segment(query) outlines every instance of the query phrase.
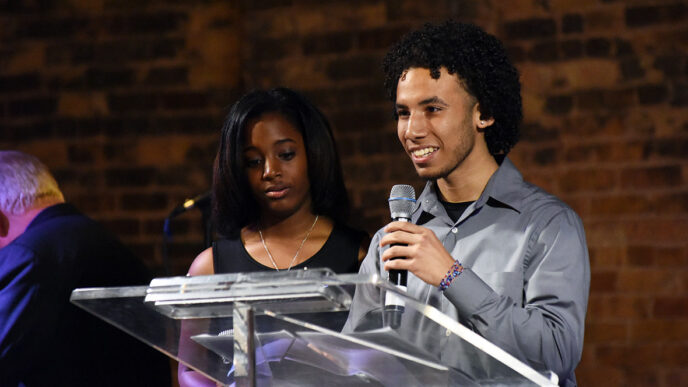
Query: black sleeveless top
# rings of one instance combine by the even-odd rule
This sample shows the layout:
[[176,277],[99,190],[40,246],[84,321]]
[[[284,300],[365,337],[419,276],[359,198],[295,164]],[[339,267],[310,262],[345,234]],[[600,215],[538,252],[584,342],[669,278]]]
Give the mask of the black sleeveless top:
[[[365,232],[354,229],[339,223],[335,223],[333,230],[324,245],[311,257],[305,261],[292,267],[292,269],[315,268],[327,267],[336,273],[357,273],[359,268],[358,253],[362,240],[369,237]],[[215,274],[226,273],[264,271],[275,271],[272,267],[265,266],[255,260],[249,255],[240,238],[240,236],[232,239],[221,239],[213,243],[213,261]]]

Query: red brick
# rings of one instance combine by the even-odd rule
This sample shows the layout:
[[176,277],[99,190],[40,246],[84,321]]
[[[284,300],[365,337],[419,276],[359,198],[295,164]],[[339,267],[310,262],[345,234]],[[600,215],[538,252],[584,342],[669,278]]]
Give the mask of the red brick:
[[[609,39],[596,37],[594,38],[590,38],[585,41],[585,52],[587,56],[592,57],[608,57],[611,51],[612,45]],[[607,105],[606,101],[609,96],[605,96],[605,105]]]
[[404,33],[408,32],[409,29],[404,27],[389,27],[385,26],[385,27],[361,31],[357,36],[358,47],[365,50],[370,49],[386,49],[396,42]]
[[681,285],[681,273],[671,269],[663,269],[655,268],[651,270],[647,268],[621,268],[618,273],[617,289],[626,294],[636,292],[644,294],[665,294],[674,292],[680,289]]
[[566,160],[573,162],[624,162],[647,159],[650,145],[644,141],[626,141],[628,142],[599,143],[576,145],[566,149],[565,154]]
[[593,269],[610,268],[615,268],[622,265],[626,262],[627,257],[626,248],[619,246],[603,246],[599,247],[589,247],[589,254],[591,266]]
[[621,387],[625,387],[628,385],[626,379],[626,371],[617,367],[603,366],[596,362],[594,365],[579,365],[575,371],[577,382],[579,386]]
[[655,301],[653,308],[653,317],[667,317],[688,318],[688,297],[658,297]]
[[585,336],[584,338],[586,343],[604,343],[625,342],[628,338],[629,334],[628,333],[629,328],[627,323],[621,322],[619,323],[587,323],[585,329]]
[[671,319],[653,320],[630,322],[630,331],[629,335],[630,339],[636,342],[671,343],[679,341],[685,341],[688,336],[688,317],[681,319]]
[[67,200],[73,204],[82,211],[89,213],[104,213],[115,209],[116,203],[116,199],[115,195],[103,193],[94,194],[91,193],[87,194],[79,194],[67,197]]
[[[328,2],[315,7],[309,4],[295,9],[291,23],[295,26],[297,33],[303,36],[314,33],[346,30],[350,29],[355,25],[360,27],[369,28],[383,27],[386,23],[386,5],[378,0],[373,2],[361,2],[356,6],[352,6],[347,3],[332,2]],[[285,14],[276,14],[275,19],[285,18]]]
[[685,230],[688,230],[688,219],[648,219],[628,221],[624,223],[624,231],[628,239],[636,243],[659,244],[675,243],[680,242],[685,242],[686,233]]
[[682,3],[675,3],[677,4],[660,5],[644,6],[628,7],[625,12],[626,24],[630,27],[636,28],[656,24],[669,24],[685,20],[685,16],[688,15],[688,7]]
[[635,366],[627,367],[624,369],[626,376],[626,386],[655,386],[659,385],[662,376],[662,372],[659,368],[663,364],[658,364],[654,365],[651,363],[644,367],[639,367]]
[[621,174],[621,186],[625,188],[630,188],[634,189],[643,188],[660,188],[680,185],[682,182],[682,168],[678,165],[668,165],[670,166],[637,168],[623,170]]
[[595,192],[606,191],[610,191],[614,189],[616,185],[616,174],[614,171],[606,169],[587,169],[583,170],[574,170],[564,173],[560,182],[561,189],[567,192],[577,192],[582,191],[586,192],[591,191]]
[[597,11],[588,12],[584,14],[584,24],[587,32],[601,32],[614,31],[623,28],[623,16],[619,7],[613,8],[604,8]]
[[688,271],[684,271],[681,275],[682,279],[682,292],[685,293],[683,294],[688,293]]
[[688,258],[687,249],[684,245],[684,247],[659,247],[656,249],[656,253],[654,261],[655,265],[668,267],[669,266],[679,267],[683,268],[688,267]]
[[654,246],[650,245],[627,245],[627,251],[629,263],[635,266],[639,266],[646,267],[651,265],[654,263],[655,255],[655,251]]
[[576,145],[570,148],[565,149],[564,157],[566,161],[572,162],[591,161],[601,161],[605,155],[611,154],[609,144],[584,144],[582,145]]
[[[393,21],[402,20],[434,20],[447,18],[453,13],[457,13],[457,9],[451,10],[447,8],[451,4],[451,0],[440,0],[432,7],[428,7],[424,3],[413,0],[397,0],[393,3],[387,3],[386,12],[388,18]],[[469,17],[474,15],[476,5],[468,3],[460,7],[462,17]]]
[[680,193],[659,194],[654,196],[653,201],[653,206],[657,213],[673,214],[682,213],[688,213],[688,192],[678,192]]
[[671,369],[666,372],[665,383],[664,385],[669,386],[684,386],[688,385],[688,370],[685,366],[681,369]]
[[514,39],[526,39],[545,38],[554,36],[556,33],[556,24],[555,20],[547,18],[534,18],[528,19],[507,22],[503,27],[504,31],[504,35]]
[[670,246],[628,245],[628,260],[631,265],[645,267],[653,266],[660,267],[683,267],[688,266],[688,259],[685,246]]
[[143,194],[123,194],[120,199],[122,211],[135,211],[139,212],[156,211],[162,210],[168,207],[167,199],[167,195],[157,192],[159,193]]
[[623,222],[615,220],[598,220],[595,214],[591,212],[591,214],[585,221],[585,226],[586,238],[589,246],[610,246],[625,245],[627,242],[626,233],[623,227]]
[[592,271],[591,276],[590,293],[605,293],[612,292],[617,290],[617,286],[618,276],[616,272],[612,271]]
[[133,218],[120,218],[118,219],[98,219],[105,227],[116,235],[133,237],[131,236],[138,236],[140,233],[140,224],[138,220]]
[[608,345],[601,345],[597,347],[596,357],[600,365],[605,366],[632,367],[636,367],[640,364],[646,366],[656,364],[662,350],[661,346],[656,344],[644,345],[623,345],[612,344]]
[[618,294],[610,295],[591,294],[589,299],[587,320],[591,322],[614,321],[630,321],[647,318],[651,313],[651,308],[652,298],[641,295],[636,296],[622,295]]
[[598,197],[591,201],[591,212],[597,215],[616,215],[639,214],[651,212],[651,203],[645,195],[641,195],[623,194],[625,195]]

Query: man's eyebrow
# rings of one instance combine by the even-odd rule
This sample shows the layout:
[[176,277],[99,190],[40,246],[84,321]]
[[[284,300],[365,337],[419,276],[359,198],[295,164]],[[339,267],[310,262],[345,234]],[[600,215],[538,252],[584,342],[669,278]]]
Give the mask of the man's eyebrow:
[[[431,104],[439,104],[445,106],[450,106],[445,101],[440,98],[436,96],[434,96],[425,99],[419,102],[419,105],[423,106]],[[396,103],[395,106],[398,109],[408,109],[408,106],[404,105],[405,104]]]
[[448,106],[448,104],[437,96],[434,96],[429,98],[420,101],[419,105],[437,104],[442,104],[440,105]]

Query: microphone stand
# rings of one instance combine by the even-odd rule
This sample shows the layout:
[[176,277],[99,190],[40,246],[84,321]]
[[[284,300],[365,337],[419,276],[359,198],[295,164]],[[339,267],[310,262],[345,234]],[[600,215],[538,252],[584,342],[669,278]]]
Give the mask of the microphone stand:
[[200,195],[193,199],[186,199],[185,204],[190,200],[194,200],[190,206],[185,208],[184,203],[172,210],[168,216],[164,220],[162,250],[162,256],[163,268],[165,276],[172,276],[172,271],[169,256],[169,244],[172,239],[171,224],[172,219],[192,208],[197,208],[200,210],[204,236],[203,241],[204,245],[204,249],[212,245],[213,229],[211,215],[212,206],[211,205],[210,197],[207,193],[203,195]]

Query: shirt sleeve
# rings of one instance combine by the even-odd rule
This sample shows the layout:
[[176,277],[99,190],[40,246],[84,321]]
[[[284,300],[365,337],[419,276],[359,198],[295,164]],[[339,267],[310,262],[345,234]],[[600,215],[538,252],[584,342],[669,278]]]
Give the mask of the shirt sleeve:
[[6,382],[8,378],[21,378],[24,368],[31,362],[27,342],[32,341],[31,328],[37,319],[35,307],[39,288],[36,276],[36,263],[33,253],[20,247],[10,245],[0,250],[0,374]]
[[524,266],[523,304],[519,305],[508,296],[498,294],[474,272],[467,267],[445,292],[445,296],[455,305],[461,318],[474,330],[490,341],[531,366],[552,370],[562,378],[570,374],[578,363],[582,354],[584,323],[587,306],[590,277],[588,252],[582,222],[572,210],[568,209],[559,212],[546,221],[531,236]]

